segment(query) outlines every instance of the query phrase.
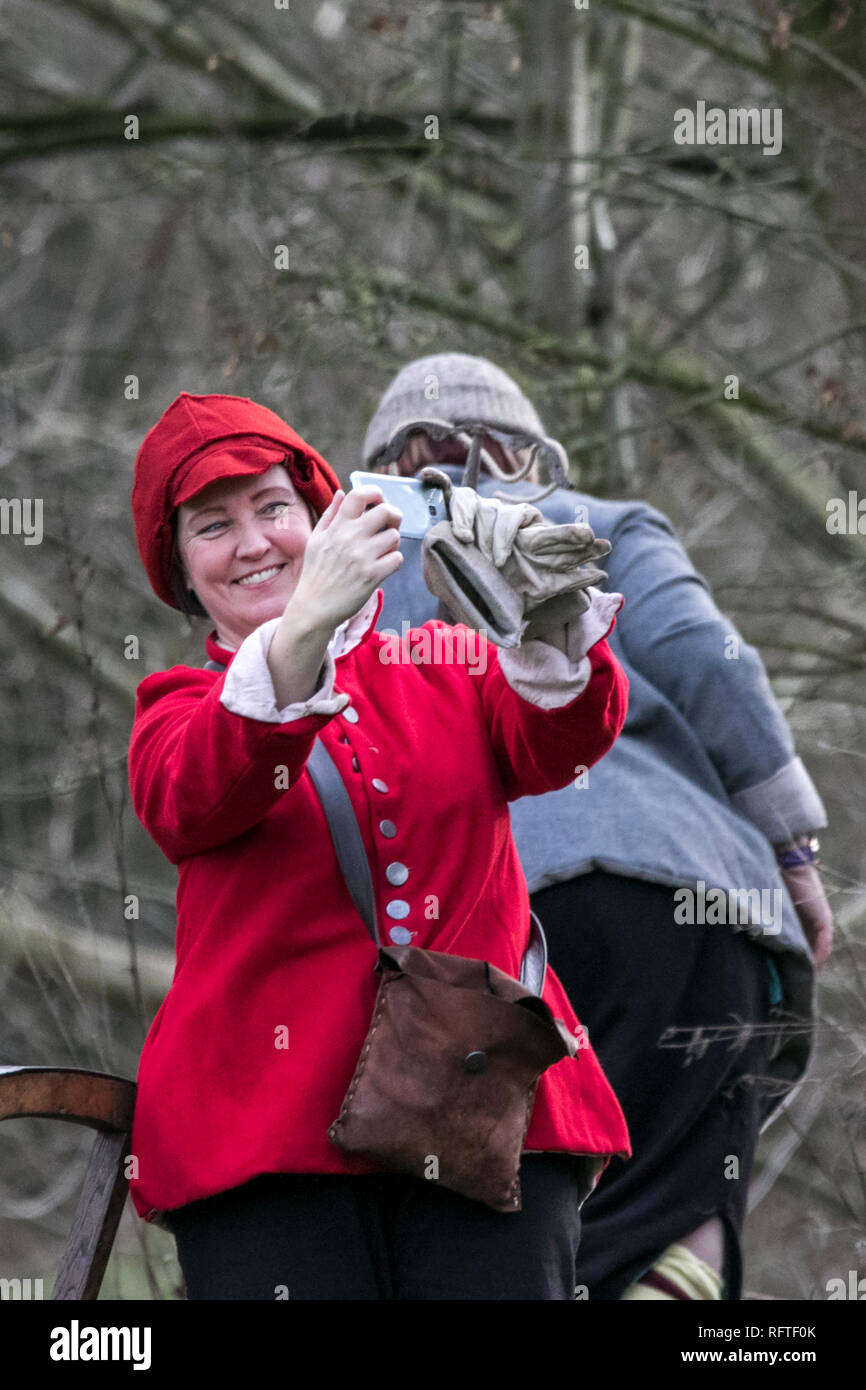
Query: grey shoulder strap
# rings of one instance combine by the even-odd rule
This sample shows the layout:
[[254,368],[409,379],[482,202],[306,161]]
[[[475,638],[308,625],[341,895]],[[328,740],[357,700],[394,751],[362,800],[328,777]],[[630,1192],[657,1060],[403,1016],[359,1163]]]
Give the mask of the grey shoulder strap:
[[321,740],[318,736],[307,759],[306,768],[316,789],[324,810],[338,860],[351,897],[376,946],[381,945],[376,922],[375,900],[370,869],[359,826],[345,785],[334,762]]

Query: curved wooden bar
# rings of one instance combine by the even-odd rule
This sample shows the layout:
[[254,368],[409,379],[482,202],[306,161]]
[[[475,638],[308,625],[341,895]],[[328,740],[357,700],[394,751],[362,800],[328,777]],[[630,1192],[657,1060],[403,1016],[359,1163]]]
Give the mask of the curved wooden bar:
[[0,1067],[0,1120],[25,1117],[51,1118],[84,1125],[110,1133],[131,1129],[136,1089],[135,1083],[125,1078],[86,1069],[20,1066],[16,1067]]
[[136,1083],[124,1077],[77,1068],[10,1066],[0,1068],[0,1120],[25,1117],[57,1119],[97,1129],[73,1225],[65,1245],[52,1296],[54,1300],[97,1299],[127,1193],[126,1162],[134,1112]]

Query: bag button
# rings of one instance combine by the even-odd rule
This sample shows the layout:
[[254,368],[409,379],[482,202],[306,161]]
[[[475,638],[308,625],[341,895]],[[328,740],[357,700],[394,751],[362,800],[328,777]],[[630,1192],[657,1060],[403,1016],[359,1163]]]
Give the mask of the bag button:
[[468,1073],[473,1074],[480,1074],[486,1069],[488,1060],[487,1054],[482,1051],[474,1051],[467,1054],[463,1061],[463,1070]]

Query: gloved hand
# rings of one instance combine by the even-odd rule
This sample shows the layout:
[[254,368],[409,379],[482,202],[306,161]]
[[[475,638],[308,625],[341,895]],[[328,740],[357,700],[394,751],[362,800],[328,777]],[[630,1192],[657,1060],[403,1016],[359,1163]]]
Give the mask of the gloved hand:
[[592,606],[588,590],[608,576],[593,561],[611,552],[610,542],[596,539],[591,527],[581,523],[550,525],[533,504],[482,497],[472,488],[454,486],[440,470],[427,466],[417,476],[443,487],[449,511],[449,521],[436,524],[426,535],[422,551],[425,583],[457,620],[485,631],[489,639],[501,647],[514,647],[531,640],[549,642],[568,652],[574,644],[567,627]]
[[528,503],[510,503],[480,496],[474,489],[454,487],[450,499],[451,525],[456,540],[475,545],[497,568],[513,590],[523,596],[524,615],[531,621],[523,640],[531,640],[590,606],[585,590],[608,576],[593,563],[611,552],[610,542],[596,538],[590,525],[583,523],[550,524],[536,507]]

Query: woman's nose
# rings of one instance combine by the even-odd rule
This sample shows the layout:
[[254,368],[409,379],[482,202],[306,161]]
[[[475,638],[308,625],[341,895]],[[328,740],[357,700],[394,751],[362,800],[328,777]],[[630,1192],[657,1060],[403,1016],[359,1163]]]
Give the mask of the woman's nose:
[[258,518],[252,518],[238,523],[236,547],[239,555],[261,556],[271,547],[271,539],[266,527],[262,525]]

